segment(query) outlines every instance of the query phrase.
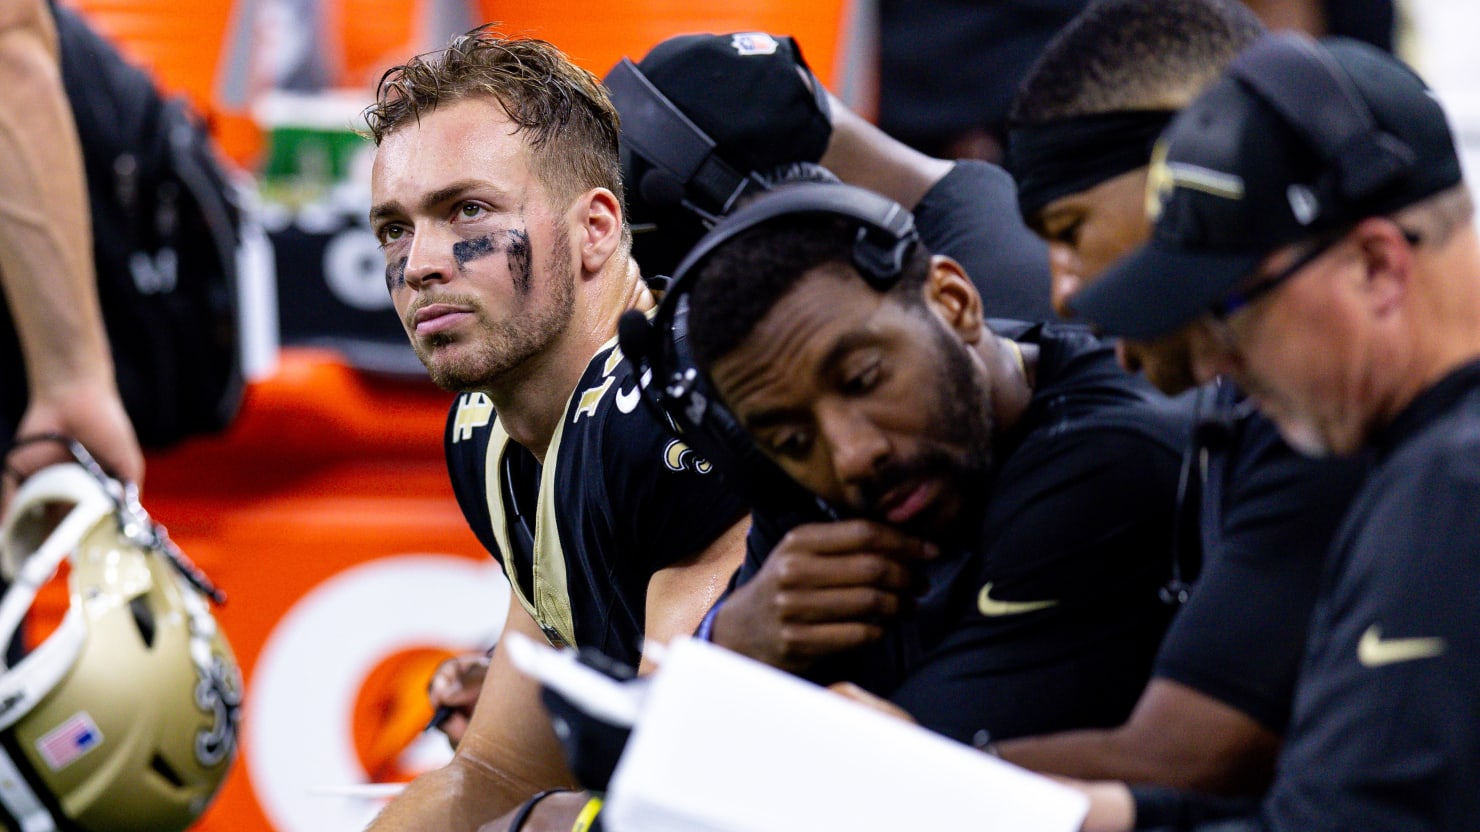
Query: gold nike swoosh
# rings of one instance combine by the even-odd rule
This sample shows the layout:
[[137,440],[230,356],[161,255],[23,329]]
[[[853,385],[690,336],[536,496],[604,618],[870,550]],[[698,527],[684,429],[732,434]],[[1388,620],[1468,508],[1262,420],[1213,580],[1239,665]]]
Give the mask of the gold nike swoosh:
[[1020,602],[999,600],[991,597],[993,582],[987,582],[981,589],[978,599],[978,608],[982,615],[989,617],[997,617],[1021,614],[1051,607],[1059,602],[1055,600],[1029,601]]
[[1416,638],[1382,639],[1379,625],[1374,623],[1363,634],[1359,641],[1357,653],[1359,662],[1365,667],[1374,668],[1390,664],[1438,656],[1444,652],[1446,645],[1444,639],[1435,637]]

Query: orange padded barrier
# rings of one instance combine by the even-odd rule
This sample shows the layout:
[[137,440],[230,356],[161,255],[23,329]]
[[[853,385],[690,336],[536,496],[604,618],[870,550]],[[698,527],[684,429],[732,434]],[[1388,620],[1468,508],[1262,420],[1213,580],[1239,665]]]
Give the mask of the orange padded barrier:
[[604,7],[611,13],[595,13],[591,4],[569,0],[478,0],[479,13],[484,21],[501,21],[505,32],[535,36],[553,42],[585,68],[602,76],[624,55],[637,61],[659,42],[673,35],[700,32],[764,31],[792,35],[801,45],[808,63],[825,85],[833,88],[835,66],[841,47],[839,41],[851,3],[846,0],[814,0],[802,3],[791,0],[753,0],[745,3],[687,0],[632,0]]
[[[224,153],[243,166],[251,167],[263,144],[262,133],[249,114],[247,102],[227,103],[218,96],[218,70],[228,45],[238,33],[231,27],[253,25],[246,12],[256,6],[248,0],[221,0],[62,0],[65,4],[78,10],[105,36],[115,43],[130,60],[148,70],[167,92],[186,95],[197,110],[209,123]],[[244,53],[241,58],[250,62],[253,56]],[[250,31],[242,42],[252,42]]]
[[[809,64],[824,83],[835,90],[845,31],[853,4],[850,0],[814,0],[805,4],[783,0],[756,0],[743,4],[710,0],[635,0],[593,8],[591,4],[564,0],[466,0],[466,18],[503,23],[502,31],[549,39],[591,72],[603,76],[623,55],[638,59],[661,40],[682,33],[762,30],[793,35],[802,45]],[[62,0],[80,10],[131,58],[152,72],[166,90],[186,94],[209,121],[225,153],[246,169],[255,169],[264,145],[263,133],[250,114],[250,95],[262,92],[257,17],[264,0]],[[430,4],[455,5],[459,0],[323,0],[327,29],[322,45],[334,65],[333,84],[369,91],[384,70],[417,52],[441,46],[445,40],[424,31]],[[224,101],[220,90],[233,77],[243,101]]]

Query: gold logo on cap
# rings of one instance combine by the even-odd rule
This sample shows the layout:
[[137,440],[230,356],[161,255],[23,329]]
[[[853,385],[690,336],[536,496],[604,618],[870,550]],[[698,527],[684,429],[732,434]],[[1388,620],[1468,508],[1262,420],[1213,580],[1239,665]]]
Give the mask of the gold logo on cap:
[[1166,160],[1169,145],[1165,139],[1159,139],[1154,145],[1149,165],[1146,187],[1145,210],[1148,219],[1153,223],[1160,218],[1166,200],[1169,199],[1176,183],[1171,170],[1168,166]]
[[1191,190],[1230,200],[1242,200],[1245,191],[1243,179],[1235,174],[1227,173],[1188,163],[1168,163],[1167,158],[1169,145],[1166,139],[1159,139],[1154,146],[1147,176],[1146,213],[1151,222],[1156,222],[1163,212],[1166,204],[1177,187]]

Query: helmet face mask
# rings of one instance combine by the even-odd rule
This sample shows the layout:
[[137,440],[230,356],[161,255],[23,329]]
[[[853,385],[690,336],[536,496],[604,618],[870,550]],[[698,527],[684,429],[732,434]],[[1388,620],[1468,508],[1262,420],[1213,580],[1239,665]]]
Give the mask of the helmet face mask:
[[[124,508],[117,485],[71,463],[39,471],[21,487],[0,530],[0,562],[12,583],[0,604],[0,639],[12,640],[39,590],[66,561],[69,607],[56,631],[0,677],[0,776],[0,793],[0,826],[31,829],[130,830],[185,830],[205,810],[223,782],[236,752],[236,733],[242,685],[237,663],[203,596],[161,548],[169,543],[160,535],[148,546],[138,531],[141,512]],[[59,507],[67,512],[60,522],[53,521]]]

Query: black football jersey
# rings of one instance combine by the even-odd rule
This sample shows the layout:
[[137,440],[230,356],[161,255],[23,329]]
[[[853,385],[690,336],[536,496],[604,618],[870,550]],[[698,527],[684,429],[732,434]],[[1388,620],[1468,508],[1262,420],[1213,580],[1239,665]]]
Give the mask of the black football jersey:
[[746,513],[741,498],[677,435],[673,425],[640,400],[637,377],[613,339],[593,357],[570,399],[543,466],[503,431],[490,400],[481,393],[460,394],[449,413],[444,442],[454,492],[472,529],[509,576],[515,602],[524,606],[552,643],[594,647],[613,658],[636,666],[641,654],[647,587],[654,573],[704,550]]

